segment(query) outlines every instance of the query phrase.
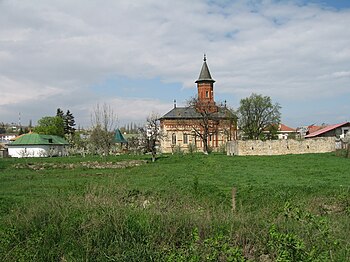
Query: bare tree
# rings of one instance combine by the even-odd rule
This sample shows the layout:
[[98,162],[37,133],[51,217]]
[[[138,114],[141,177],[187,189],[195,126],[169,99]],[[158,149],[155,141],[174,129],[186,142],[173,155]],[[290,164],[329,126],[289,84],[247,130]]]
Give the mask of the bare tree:
[[189,108],[193,108],[195,110],[193,115],[191,121],[185,120],[179,120],[179,126],[186,126],[190,125],[194,136],[199,138],[203,143],[203,150],[204,154],[208,154],[210,150],[208,141],[210,137],[216,135],[219,131],[224,133],[227,137],[230,140],[234,139],[233,135],[236,124],[237,118],[234,111],[222,105],[218,106],[212,103],[208,103],[201,101],[197,98],[191,98],[187,103]]
[[117,118],[112,108],[105,103],[101,106],[97,104],[91,116],[92,128],[92,132],[90,138],[90,142],[92,146],[94,151],[105,156],[109,155],[110,150],[113,144],[114,136],[114,132],[116,125]]
[[157,149],[161,140],[164,138],[164,134],[161,130],[159,122],[159,117],[155,114],[153,114],[147,118],[147,122],[145,126],[140,128],[139,127],[140,139],[140,145],[142,149],[145,153],[151,153],[152,157],[152,162],[155,162],[156,159]]

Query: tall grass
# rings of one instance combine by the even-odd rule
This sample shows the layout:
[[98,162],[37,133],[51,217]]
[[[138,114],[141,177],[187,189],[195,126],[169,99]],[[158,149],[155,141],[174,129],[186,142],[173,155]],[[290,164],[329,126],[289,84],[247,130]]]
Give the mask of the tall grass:
[[[350,261],[350,245],[348,237],[350,233],[350,176],[348,159],[335,157],[331,154],[271,157],[241,157],[233,158],[220,155],[203,156],[195,154],[166,156],[154,163],[132,168],[95,170],[82,167],[72,169],[52,168],[37,170],[26,168],[16,169],[12,166],[25,160],[7,160],[0,174],[0,234],[0,260],[7,261],[220,261]],[[49,162],[77,162],[86,160],[74,158],[29,160],[34,163]],[[237,187],[236,212],[231,211],[231,191],[233,186]],[[129,159],[124,156],[108,161],[121,161]]]

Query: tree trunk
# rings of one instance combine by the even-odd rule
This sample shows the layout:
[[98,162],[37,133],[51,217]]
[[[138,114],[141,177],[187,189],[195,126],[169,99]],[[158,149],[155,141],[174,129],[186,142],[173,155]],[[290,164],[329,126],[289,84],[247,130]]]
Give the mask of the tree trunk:
[[208,142],[207,138],[203,138],[203,150],[204,154],[208,155]]

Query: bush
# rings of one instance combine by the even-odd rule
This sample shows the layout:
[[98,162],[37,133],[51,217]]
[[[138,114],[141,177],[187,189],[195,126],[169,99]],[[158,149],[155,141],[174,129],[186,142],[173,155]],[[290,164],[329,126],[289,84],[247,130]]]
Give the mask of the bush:
[[189,144],[188,145],[188,152],[191,154],[195,153],[196,151],[197,153],[197,148],[195,144],[191,143]]

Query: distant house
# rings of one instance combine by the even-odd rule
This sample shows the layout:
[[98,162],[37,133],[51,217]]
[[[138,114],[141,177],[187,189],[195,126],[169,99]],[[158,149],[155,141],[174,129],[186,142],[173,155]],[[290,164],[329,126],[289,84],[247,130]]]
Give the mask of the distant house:
[[0,143],[6,144],[10,142],[10,140],[14,139],[16,136],[16,134],[0,134]]
[[[273,127],[272,129],[275,129],[276,134],[277,135],[274,135],[278,137],[275,137],[281,140],[282,139],[295,138],[295,137],[297,133],[296,129],[289,127],[281,123],[280,125],[279,123],[277,130],[276,129],[277,125],[273,125]],[[266,128],[264,132],[264,133],[268,139],[270,131],[268,130],[271,129],[271,126],[267,128]]]
[[26,157],[36,157],[59,156],[67,156],[67,150],[69,143],[64,139],[58,136],[37,134],[33,133],[29,133],[18,137],[14,142],[8,144],[8,154],[12,157],[19,157],[17,158]]
[[307,127],[307,131],[305,135],[307,135],[315,132],[328,126],[326,125],[317,126],[315,125],[310,125],[308,126]]
[[296,129],[289,127],[281,123],[278,128],[277,133],[279,139],[286,139],[294,137],[295,138],[296,133]]
[[305,136],[305,138],[328,137],[335,137],[339,139],[344,138],[347,132],[349,132],[350,128],[350,122],[343,122],[343,123],[332,125],[327,126],[310,133]]

